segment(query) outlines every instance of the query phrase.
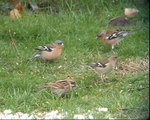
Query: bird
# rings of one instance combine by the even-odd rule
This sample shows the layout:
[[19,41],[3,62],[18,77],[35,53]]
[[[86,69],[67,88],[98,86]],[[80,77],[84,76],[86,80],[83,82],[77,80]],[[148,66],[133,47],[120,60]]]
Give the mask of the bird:
[[115,48],[115,44],[116,46],[120,41],[124,39],[126,35],[127,36],[129,33],[133,33],[139,30],[127,30],[117,29],[115,30],[111,29],[106,31],[100,32],[97,34],[97,39],[100,39],[103,43],[107,45],[111,45],[113,50]]
[[134,8],[125,8],[124,11],[124,15],[127,17],[135,17],[138,13],[140,11]]
[[39,89],[43,89],[44,88],[49,89],[55,94],[62,98],[69,92],[72,90],[74,89],[72,88],[74,88],[77,86],[76,82],[72,79],[68,79],[64,80],[58,80],[54,82],[50,82],[42,86],[38,86]]
[[34,12],[38,10],[39,9],[38,6],[30,1],[29,2],[27,5],[27,8],[33,11]]
[[115,26],[127,26],[131,24],[127,17],[116,17],[118,18],[114,18],[109,21],[109,24]]
[[140,11],[134,8],[125,8],[124,11],[124,15],[123,16],[114,18],[110,20],[108,24],[110,25],[117,26],[124,26],[133,25],[134,22],[133,21],[131,25],[130,19],[131,17],[135,17],[138,13]]
[[106,74],[110,72],[115,68],[116,68],[116,64],[118,57],[114,55],[113,55],[111,56],[110,56],[104,59],[97,62],[92,63],[89,65],[90,69],[91,67],[93,71],[94,70],[100,77],[102,81],[105,81],[105,77],[104,79],[105,75]]
[[34,49],[39,51],[40,52],[34,55],[30,58],[28,59],[39,58],[40,58],[47,61],[52,61],[60,57],[62,52],[63,46],[64,48],[64,44],[61,40],[57,40],[52,44],[48,44],[43,46],[39,46]]

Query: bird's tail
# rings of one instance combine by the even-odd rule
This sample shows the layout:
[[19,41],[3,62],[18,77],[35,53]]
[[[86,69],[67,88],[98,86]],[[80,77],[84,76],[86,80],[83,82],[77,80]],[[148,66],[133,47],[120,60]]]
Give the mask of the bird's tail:
[[137,29],[135,30],[129,30],[128,29],[129,33],[134,33],[142,31],[143,30]]
[[42,90],[47,88],[48,87],[44,84],[42,85],[38,85],[36,86],[38,90]]
[[29,60],[33,60],[32,59],[41,57],[41,55],[40,54],[36,54],[31,57],[27,59]]
[[142,30],[136,29],[138,30],[124,30],[118,29],[116,33],[118,37],[124,37],[130,34],[133,34]]
[[84,64],[80,65],[81,67],[93,69],[95,66],[96,68],[96,64],[94,63],[90,63],[92,64]]

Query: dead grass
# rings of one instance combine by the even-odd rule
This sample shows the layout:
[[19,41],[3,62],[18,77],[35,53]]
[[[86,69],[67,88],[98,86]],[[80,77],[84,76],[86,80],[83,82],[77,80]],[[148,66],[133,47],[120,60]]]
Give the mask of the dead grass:
[[131,74],[132,74],[142,71],[148,71],[149,69],[149,57],[145,58],[146,59],[142,58],[144,59],[138,58],[134,59],[136,58],[130,58],[126,60],[120,64],[119,63],[117,72],[122,75]]

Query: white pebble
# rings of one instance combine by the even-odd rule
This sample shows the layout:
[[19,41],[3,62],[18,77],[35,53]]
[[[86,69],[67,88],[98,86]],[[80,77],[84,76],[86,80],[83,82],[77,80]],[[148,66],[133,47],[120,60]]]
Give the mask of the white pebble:
[[94,119],[94,117],[90,114],[88,115],[89,119]]
[[41,114],[43,113],[38,113],[34,114],[34,117],[37,119],[41,119],[42,115]]
[[98,108],[98,111],[101,112],[107,112],[108,110],[108,108]]
[[85,119],[85,116],[80,114],[75,114],[77,115],[74,115],[73,119]]
[[115,120],[115,118],[110,117],[107,119],[111,120]]
[[10,119],[8,120],[13,119],[14,119],[14,116],[11,114],[7,115],[6,115],[4,119]]
[[27,119],[35,119],[34,115],[30,115]]
[[11,114],[13,112],[9,109],[7,110],[2,111],[5,113],[3,114]]
[[48,113],[45,115],[45,119],[56,119],[56,117],[58,113],[57,109],[56,111],[52,111]]
[[27,114],[23,114],[21,117],[21,119],[27,119],[29,115]]
[[0,119],[4,119],[4,114],[0,112]]
[[19,118],[24,114],[21,112],[17,112],[16,115],[20,117]]

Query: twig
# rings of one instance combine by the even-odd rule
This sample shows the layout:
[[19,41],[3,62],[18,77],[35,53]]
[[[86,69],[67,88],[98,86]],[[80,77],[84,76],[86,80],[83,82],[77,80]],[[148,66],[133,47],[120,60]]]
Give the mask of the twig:
[[11,36],[12,44],[13,44],[16,51],[19,56],[20,54],[14,41],[15,39],[12,37],[11,30],[9,30],[10,38]]

